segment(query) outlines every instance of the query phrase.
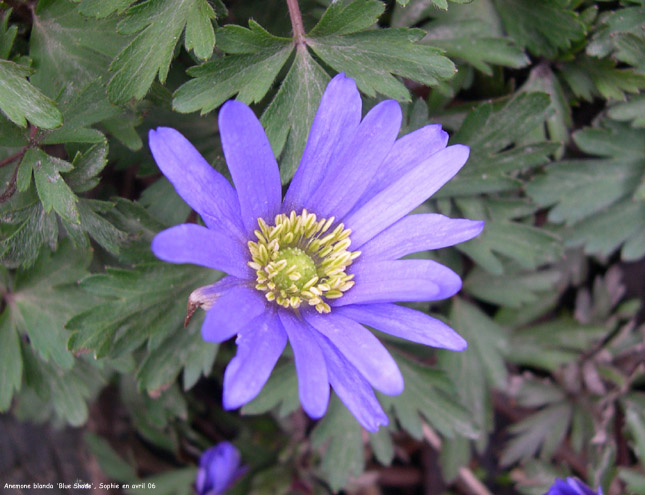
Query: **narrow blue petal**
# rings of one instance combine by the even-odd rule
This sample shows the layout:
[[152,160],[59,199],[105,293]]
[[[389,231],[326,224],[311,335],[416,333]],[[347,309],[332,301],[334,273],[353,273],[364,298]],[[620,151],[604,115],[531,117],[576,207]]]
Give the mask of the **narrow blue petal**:
[[287,342],[287,336],[276,314],[271,312],[267,312],[251,321],[249,327],[253,329],[241,333],[237,340],[237,354],[229,363],[224,374],[224,381],[223,404],[225,409],[235,409],[245,404],[256,397],[268,379]]
[[389,152],[400,129],[401,119],[401,112],[399,104],[395,101],[389,100],[380,103],[370,110],[361,123],[343,154],[330,164],[320,185],[306,203],[307,207],[321,217],[327,217],[334,216],[338,219],[343,218],[356,203],[369,184],[370,180]]
[[404,381],[396,363],[381,342],[368,330],[358,323],[335,312],[323,315],[311,312],[305,314],[305,319],[318,331],[327,337],[343,355],[363,376],[374,388],[388,395],[396,395],[402,393],[404,386]]
[[457,351],[464,351],[467,347],[467,342],[456,332],[443,322],[424,313],[406,307],[388,303],[376,304],[352,305],[335,308],[333,313],[348,317],[362,324],[367,325],[388,334],[420,344]]
[[252,320],[266,312],[266,301],[257,290],[241,285],[237,285],[221,292],[210,309],[208,309],[202,328],[202,336],[205,341],[214,342],[223,342],[249,328]]
[[376,432],[380,425],[388,425],[388,418],[377,399],[371,387],[363,377],[356,369],[337,349],[324,335],[317,332],[314,334],[323,352],[328,368],[330,383],[340,399],[363,427],[370,432]]
[[238,195],[242,218],[247,234],[258,227],[257,221],[260,217],[271,224],[275,215],[279,212],[281,201],[281,185],[278,167],[267,137],[259,121],[251,109],[239,101],[229,101],[222,106],[219,115],[219,128],[224,154]]
[[165,261],[175,263],[190,263],[222,271],[240,278],[250,278],[253,274],[247,264],[249,257],[247,248],[239,241],[219,232],[194,224],[182,224],[163,231],[156,235],[152,242],[151,248],[155,256]]
[[293,210],[300,211],[303,207],[307,207],[308,200],[320,184],[326,172],[351,141],[361,118],[362,103],[355,82],[341,73],[334,77],[328,85],[323,95],[311,128],[305,149],[298,169],[285,196],[284,205],[284,211],[288,213]]
[[396,261],[360,261],[350,267],[351,273],[355,274],[356,284],[340,298],[333,301],[332,306],[345,306],[351,304],[396,302],[430,301],[443,299],[452,296],[461,289],[461,280],[458,275],[448,268],[431,260],[398,260]]
[[453,145],[437,153],[411,170],[377,194],[360,208],[353,212],[344,219],[345,226],[352,230],[352,248],[358,248],[421,204],[431,196],[459,171],[468,158],[469,148],[462,145]]
[[280,311],[280,318],[289,338],[289,342],[293,348],[298,379],[299,396],[304,410],[311,417],[315,419],[322,417],[325,413],[328,405],[330,392],[327,368],[324,357],[320,348],[311,332],[316,332],[306,322],[298,318],[291,311]]
[[442,248],[454,245],[471,239],[480,234],[484,226],[484,222],[465,219],[454,219],[438,214],[429,213],[406,216],[389,227],[361,246],[360,250],[364,259],[396,259],[415,252]]
[[423,127],[402,137],[395,142],[391,150],[372,179],[367,189],[363,194],[355,207],[355,209],[366,203],[372,197],[419,164],[427,160],[435,153],[445,148],[449,137],[439,124],[434,124]]
[[172,128],[160,127],[149,132],[149,145],[155,161],[162,172],[173,185],[177,192],[202,218],[207,226],[226,230],[240,239],[244,239],[239,204],[236,193],[230,184],[221,174],[214,170],[196,149],[181,133]]

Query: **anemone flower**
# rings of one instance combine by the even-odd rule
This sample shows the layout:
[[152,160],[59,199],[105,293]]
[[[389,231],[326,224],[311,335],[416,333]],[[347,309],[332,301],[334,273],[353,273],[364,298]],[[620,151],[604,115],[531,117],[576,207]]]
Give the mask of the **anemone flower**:
[[245,473],[247,469],[245,466],[240,466],[241,458],[238,450],[230,442],[221,442],[207,450],[202,454],[195,484],[196,491],[198,495],[223,495],[227,489],[229,489],[237,479]]
[[602,490],[600,487],[597,492],[593,490],[588,486],[576,478],[573,477],[569,477],[565,480],[557,478],[549,490],[545,495],[602,495]]
[[182,198],[200,215],[205,225],[185,224],[166,229],[154,238],[151,249],[158,258],[172,263],[193,263],[229,274],[213,285],[198,289],[191,297],[207,311],[201,332],[205,341],[222,342],[236,335],[237,353],[225,369],[223,405],[228,410],[243,406],[260,392],[289,340],[294,353],[300,402],[309,416],[320,419],[328,407],[330,385],[363,427],[372,432],[389,422],[372,389],[391,395],[401,394],[405,383],[395,361],[366,325],[391,335],[426,345],[458,351],[466,349],[466,341],[443,322],[395,302],[434,301],[450,297],[461,289],[461,278],[450,269],[430,259],[398,259],[419,251],[442,248],[471,239],[480,233],[484,223],[429,213],[408,215],[455,175],[468,159],[469,148],[462,145],[447,146],[448,136],[439,125],[429,125],[397,139],[402,119],[399,103],[389,100],[376,105],[361,119],[362,103],[354,81],[340,73],[327,86],[312,125],[302,159],[283,199],[279,169],[261,123],[246,105],[236,100],[225,103],[219,113],[219,131],[226,160],[235,188],[209,164],[178,131],[162,127],[150,132],[149,141],[154,160]]

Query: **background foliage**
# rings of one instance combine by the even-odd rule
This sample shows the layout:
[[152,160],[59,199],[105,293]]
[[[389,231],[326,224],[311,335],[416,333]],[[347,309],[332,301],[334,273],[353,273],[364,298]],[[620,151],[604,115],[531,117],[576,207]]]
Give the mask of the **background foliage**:
[[[281,0],[4,0],[0,8],[0,408],[23,420],[82,426],[89,422],[86,444],[108,478],[122,482],[154,481],[157,494],[191,494],[199,452],[221,439],[234,439],[251,471],[232,493],[323,494],[344,489],[349,493],[542,494],[555,476],[576,475],[609,494],[645,494],[645,331],[642,308],[645,244],[645,59],[645,6],[641,0],[494,0],[300,1],[307,35],[301,44],[293,42],[286,3]],[[443,316],[470,342],[466,353],[450,353],[387,339],[407,382],[402,397],[379,396],[391,419],[389,427],[368,436],[336,398],[324,418],[314,425],[299,409],[293,363],[288,350],[261,395],[239,413],[225,413],[220,406],[222,370],[235,351],[231,342],[218,346],[201,341],[199,313],[184,330],[185,303],[190,290],[218,279],[214,271],[157,262],[148,247],[157,231],[195,217],[157,169],[146,147],[146,130],[161,125],[179,128],[221,172],[226,173],[216,125],[217,108],[230,97],[251,104],[263,122],[287,184],[296,169],[322,90],[337,71],[355,78],[368,107],[387,97],[401,101],[406,116],[404,133],[435,121],[451,132],[451,143],[466,143],[473,150],[465,169],[421,209],[488,221],[482,236],[456,248],[419,254],[449,264],[465,278],[461,294],[438,305],[414,307]]]

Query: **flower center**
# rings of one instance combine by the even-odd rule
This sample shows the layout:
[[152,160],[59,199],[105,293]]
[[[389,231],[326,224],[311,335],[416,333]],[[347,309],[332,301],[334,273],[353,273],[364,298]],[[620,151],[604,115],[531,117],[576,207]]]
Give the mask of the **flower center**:
[[350,252],[348,248],[351,242],[349,238],[351,231],[340,224],[331,230],[335,217],[317,220],[316,215],[303,209],[298,216],[294,210],[288,215],[280,214],[275,217],[274,225],[270,226],[262,219],[258,219],[259,229],[254,231],[258,241],[249,241],[248,245],[252,260],[248,263],[256,272],[256,289],[265,293],[266,299],[286,308],[298,308],[305,302],[321,313],[327,313],[331,310],[329,304],[324,300],[339,298],[354,285],[353,276],[345,273],[346,268],[360,255],[360,251]]

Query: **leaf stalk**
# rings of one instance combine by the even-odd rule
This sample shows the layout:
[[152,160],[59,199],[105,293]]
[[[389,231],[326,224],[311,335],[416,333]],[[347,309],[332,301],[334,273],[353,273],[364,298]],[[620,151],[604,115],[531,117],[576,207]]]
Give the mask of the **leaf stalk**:
[[289,12],[293,33],[294,37],[294,41],[296,45],[304,45],[305,41],[305,32],[301,14],[297,0],[286,0]]

